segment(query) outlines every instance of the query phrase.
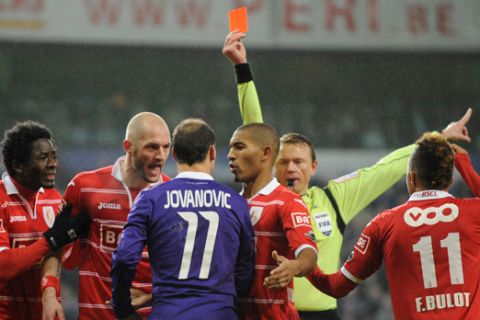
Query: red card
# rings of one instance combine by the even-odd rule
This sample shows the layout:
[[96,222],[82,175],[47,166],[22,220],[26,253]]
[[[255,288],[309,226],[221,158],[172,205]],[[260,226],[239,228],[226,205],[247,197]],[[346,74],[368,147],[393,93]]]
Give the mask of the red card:
[[230,28],[230,32],[234,31],[235,30],[245,33],[248,31],[247,7],[244,7],[246,6],[231,10],[228,12],[229,16]]

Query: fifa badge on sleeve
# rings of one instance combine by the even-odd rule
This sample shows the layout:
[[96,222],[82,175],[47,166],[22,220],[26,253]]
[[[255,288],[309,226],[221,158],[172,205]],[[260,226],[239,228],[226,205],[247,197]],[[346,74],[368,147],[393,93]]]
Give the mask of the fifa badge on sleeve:
[[326,212],[322,212],[320,213],[316,213],[314,216],[315,222],[317,226],[320,231],[325,237],[329,237],[331,234],[333,229],[332,226],[331,220],[329,214]]

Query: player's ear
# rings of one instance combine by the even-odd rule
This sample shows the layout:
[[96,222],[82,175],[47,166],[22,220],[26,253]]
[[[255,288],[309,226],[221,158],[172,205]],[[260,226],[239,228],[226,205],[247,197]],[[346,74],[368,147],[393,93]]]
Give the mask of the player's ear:
[[318,166],[318,161],[319,160],[315,159],[312,164],[312,165],[311,169],[312,168],[310,175],[310,176],[314,176]]
[[18,175],[18,174],[22,174],[23,172],[23,164],[15,160],[12,161],[12,166],[14,173]]
[[215,145],[210,145],[209,150],[209,159],[210,161],[214,161],[216,158],[216,150]]
[[173,149],[173,146],[171,150],[173,159],[176,161],[177,159],[176,153],[174,147]]
[[132,150],[133,145],[131,141],[127,139],[126,138],[123,142],[123,147],[124,151],[128,153],[133,151]]
[[416,176],[416,174],[412,171],[408,171],[407,174],[407,183],[409,190],[415,190],[417,185]]
[[[262,151],[263,151],[262,158],[263,160],[267,160],[273,158],[273,148],[272,150],[271,146],[265,146]],[[275,161],[275,159],[272,160]]]

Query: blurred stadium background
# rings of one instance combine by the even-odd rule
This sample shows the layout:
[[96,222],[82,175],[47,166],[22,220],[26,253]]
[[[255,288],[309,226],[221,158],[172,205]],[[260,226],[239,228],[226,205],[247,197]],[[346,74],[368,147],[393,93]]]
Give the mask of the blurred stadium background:
[[[130,117],[140,111],[153,111],[163,116],[172,128],[185,117],[202,117],[216,129],[220,154],[215,175],[217,179],[236,188],[227,169],[226,153],[232,130],[241,124],[233,68],[220,52],[228,29],[227,10],[243,5],[248,5],[250,30],[245,42],[263,109],[265,121],[275,126],[281,133],[296,131],[309,136],[317,147],[320,165],[313,183],[320,184],[374,162],[393,149],[411,143],[424,131],[442,128],[462,115],[469,105],[475,108],[469,128],[473,143],[467,147],[477,165],[480,147],[479,115],[480,93],[480,1],[473,0],[230,0],[1,0],[0,5],[0,125],[2,131],[19,121],[31,119],[45,123],[54,131],[59,151],[58,188],[62,191],[76,173],[110,164],[121,154],[125,127]],[[343,319],[392,319],[388,290],[383,273],[371,278],[339,303]],[[347,228],[344,255],[348,254],[362,228],[379,211],[406,201],[407,194],[402,181],[368,208]],[[64,272],[63,300],[69,319],[76,319],[76,272]],[[470,196],[461,179],[457,179],[452,192],[458,196]],[[175,176],[173,162],[169,159],[165,172]]]

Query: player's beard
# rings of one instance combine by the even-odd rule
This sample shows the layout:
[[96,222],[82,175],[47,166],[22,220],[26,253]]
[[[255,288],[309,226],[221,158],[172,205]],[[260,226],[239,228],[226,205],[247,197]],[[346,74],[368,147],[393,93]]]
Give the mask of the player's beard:
[[148,164],[147,164],[142,161],[138,159],[134,159],[133,167],[137,175],[146,182],[149,183],[156,183],[160,180],[161,172],[161,168],[160,170],[160,174],[154,179],[150,178],[146,172],[146,170],[150,170],[148,168]]

